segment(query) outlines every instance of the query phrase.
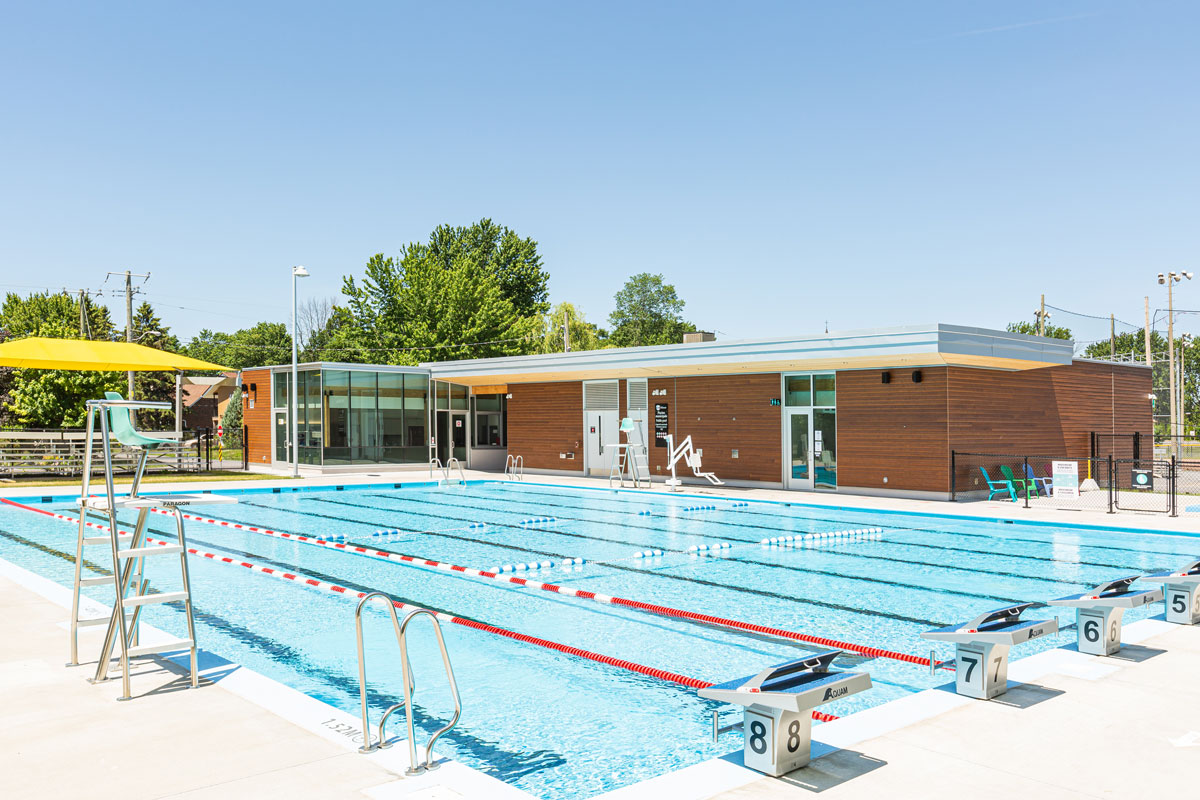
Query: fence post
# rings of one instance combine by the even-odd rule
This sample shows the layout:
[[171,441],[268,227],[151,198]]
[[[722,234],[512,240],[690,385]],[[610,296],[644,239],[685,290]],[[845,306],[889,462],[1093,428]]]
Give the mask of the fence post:
[[248,457],[248,428],[244,424],[242,427],[242,434],[243,470],[248,471],[249,458]]
[[1108,513],[1115,513],[1114,506],[1114,475],[1112,454],[1110,452],[1107,457],[1108,475]]
[[1030,473],[1028,461],[1028,456],[1025,456],[1023,460],[1023,473],[1022,478],[1024,482],[1024,507],[1028,509],[1029,507],[1029,499],[1031,488],[1032,482],[1030,478]]
[[1140,462],[1141,436],[1140,431],[1135,431],[1133,434],[1133,458],[1140,463],[1138,463],[1139,469],[1141,466]]
[[1177,485],[1178,484],[1177,459],[1175,455],[1172,454],[1170,464],[1170,476],[1169,480],[1170,492],[1170,516],[1174,517],[1177,516],[1177,500],[1178,496]]
[[956,453],[952,448],[951,456],[950,493],[950,501],[955,503],[956,499]]
[[197,471],[198,472],[202,471],[202,464],[203,462],[201,446],[202,433],[203,429],[197,427],[196,432],[196,443]]

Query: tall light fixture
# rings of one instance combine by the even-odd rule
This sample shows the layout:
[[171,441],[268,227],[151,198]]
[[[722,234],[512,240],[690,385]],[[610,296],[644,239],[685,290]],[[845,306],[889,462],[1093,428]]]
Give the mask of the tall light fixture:
[[299,477],[298,430],[298,375],[297,352],[297,279],[310,276],[308,270],[302,265],[292,266],[292,324],[291,328],[292,348],[290,399],[289,415],[290,419],[290,448],[293,466],[292,477]]
[[1169,382],[1169,419],[1168,434],[1171,438],[1172,446],[1172,452],[1178,456],[1179,452],[1178,429],[1178,422],[1176,414],[1176,384],[1173,324],[1173,283],[1181,281],[1185,278],[1189,280],[1193,278],[1194,273],[1187,271],[1159,273],[1157,277],[1159,285],[1166,284],[1168,288],[1168,360]]

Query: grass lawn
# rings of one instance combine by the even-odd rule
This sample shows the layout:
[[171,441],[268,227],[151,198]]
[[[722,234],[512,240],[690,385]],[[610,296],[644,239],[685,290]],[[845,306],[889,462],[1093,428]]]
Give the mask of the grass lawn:
[[[162,483],[175,483],[197,481],[268,480],[292,479],[291,475],[267,475],[251,472],[224,470],[216,470],[209,472],[160,473],[148,474],[143,478],[143,485]],[[19,477],[14,479],[0,479],[0,488],[8,486],[25,487],[54,486],[78,486],[82,482],[79,477],[46,478],[42,477]],[[132,477],[122,477],[115,481],[116,485],[130,485]],[[103,476],[93,476],[93,485],[103,484]]]

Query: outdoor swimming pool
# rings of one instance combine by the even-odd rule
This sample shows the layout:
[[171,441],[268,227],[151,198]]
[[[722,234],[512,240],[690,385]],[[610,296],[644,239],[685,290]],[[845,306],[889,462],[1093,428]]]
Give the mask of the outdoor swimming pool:
[[[1197,551],[1196,537],[1005,523],[707,497],[605,491],[513,482],[474,482],[464,486],[236,491],[240,505],[204,508],[205,517],[312,536],[341,536],[376,549],[480,569],[549,561],[553,567],[512,574],[584,590],[920,656],[930,655],[919,633],[1016,601],[1051,599],[1124,575],[1176,567]],[[442,623],[462,696],[463,718],[439,743],[437,750],[543,798],[590,796],[741,748],[740,733],[711,742],[711,711],[719,706],[699,699],[692,687],[472,628]],[[700,681],[723,681],[820,648],[810,644],[330,548],[192,521],[188,525],[189,546],[354,589],[380,589],[403,601]],[[352,597],[279,580],[233,565],[195,557],[190,560],[199,646],[352,713],[359,712]],[[69,586],[74,562],[75,526],[9,505],[0,505],[0,557]],[[948,681],[952,675],[896,660],[848,656],[838,663],[870,670],[876,687],[822,709],[841,716]],[[419,622],[411,639],[417,683],[417,723],[422,741],[453,713],[433,638]],[[383,611],[368,613],[368,659],[375,715],[401,695],[394,639]],[[182,610],[168,606],[149,606],[144,620],[175,635],[185,635]],[[804,546],[761,545],[762,538],[875,529],[882,531],[806,541]],[[1071,629],[1014,650],[1015,659],[1075,640]],[[172,575],[168,559],[149,559],[147,578]],[[48,502],[31,506],[73,516],[70,502]],[[151,516],[150,531],[169,534],[171,519]],[[1126,614],[1130,621],[1161,612],[1158,605]],[[84,591],[104,603],[111,592],[101,585]],[[717,543],[730,546],[697,554],[688,549]],[[1058,610],[1062,625],[1073,623],[1073,612]],[[103,548],[95,548],[97,567],[107,564]]]

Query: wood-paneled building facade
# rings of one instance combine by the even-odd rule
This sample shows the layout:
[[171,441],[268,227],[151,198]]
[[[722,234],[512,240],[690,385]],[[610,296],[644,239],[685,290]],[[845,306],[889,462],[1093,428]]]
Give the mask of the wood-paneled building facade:
[[[1152,435],[1150,370],[1136,365],[1074,360],[1072,342],[950,325],[928,325],[766,340],[701,343],[424,364],[406,371],[413,382],[428,377],[428,391],[406,386],[405,403],[426,417],[423,426],[403,415],[402,450],[362,449],[361,458],[314,465],[337,469],[428,463],[428,457],[457,457],[470,468],[501,469],[506,455],[521,455],[527,472],[607,475],[617,442],[644,449],[652,477],[668,476],[666,434],[676,442],[690,435],[706,470],[733,484],[937,497],[950,492],[951,450],[1075,457],[1088,456],[1091,432]],[[286,462],[286,426],[248,411],[252,460]],[[349,414],[370,442],[390,437],[381,416],[355,417],[352,405],[365,394],[351,391]],[[261,402],[263,386],[287,387],[282,367],[244,371],[243,382],[256,377]],[[361,365],[304,365],[311,375],[339,369],[367,371],[377,368]],[[286,403],[267,401],[275,417],[286,419]],[[302,407],[302,421],[331,411]],[[635,421],[633,434],[617,431],[624,417]],[[685,479],[691,472],[680,464],[676,469]],[[319,438],[331,425],[315,426]]]

